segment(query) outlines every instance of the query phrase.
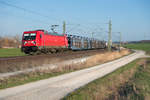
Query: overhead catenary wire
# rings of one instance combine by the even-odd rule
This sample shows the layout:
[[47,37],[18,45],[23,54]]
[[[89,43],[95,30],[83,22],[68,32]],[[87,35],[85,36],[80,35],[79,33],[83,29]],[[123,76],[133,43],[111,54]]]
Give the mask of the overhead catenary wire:
[[[75,26],[68,31],[66,32],[68,33],[69,32],[73,32],[70,34],[79,34],[80,32],[80,35],[85,36],[91,37],[92,38],[93,37],[98,39],[98,38],[103,40],[107,40],[104,38],[107,36],[103,36],[104,34],[102,33],[106,33],[105,30],[105,28],[103,28],[99,25],[89,24],[84,25],[86,24],[67,24],[67,31],[69,29],[69,25],[70,26],[74,25]],[[80,27],[77,26],[80,25]],[[94,32],[95,35],[93,35]]]
[[[30,17],[17,14],[13,16],[15,16],[21,18],[23,18],[33,21],[31,22],[42,23],[45,25],[49,26],[50,23],[49,22],[50,19],[54,19],[54,18],[51,17],[43,14],[39,12],[24,8],[10,3],[4,1],[0,1],[0,4],[2,4],[6,6],[12,7],[19,10],[32,14],[37,15],[35,16],[39,16],[47,19],[46,20],[46,21],[39,19],[38,17],[34,18]],[[61,21],[59,20],[55,18],[56,19],[54,20]],[[60,23],[61,22],[59,22],[59,23]],[[52,23],[51,22],[51,24],[52,24]],[[40,27],[39,26],[39,28],[40,28]]]
[[[85,28],[85,25],[81,25],[81,24],[76,25],[69,30],[68,29],[67,33],[72,31],[78,27],[79,28],[76,30],[80,31],[78,30],[83,31],[80,33],[92,33],[93,32],[97,34],[97,33],[101,33],[98,31],[101,31],[105,29],[98,26],[104,24],[102,25],[107,24],[109,23],[89,23],[90,27],[87,28],[87,24],[88,25],[87,23]],[[37,11],[35,11],[21,7],[10,3],[4,1],[0,1],[0,5],[1,4],[11,7],[16,8],[16,9],[24,11],[35,15],[43,17],[49,19],[54,19],[54,18],[51,17],[43,14]],[[38,20],[36,20],[44,23],[46,22],[39,20]],[[83,26],[82,29],[78,26]],[[49,24],[47,21],[46,24]],[[77,31],[76,33],[78,33]],[[56,20],[56,17],[55,19]]]
[[76,25],[66,32],[68,33],[72,31],[76,28],[80,26],[80,24],[78,24]]
[[15,8],[26,12],[40,16],[45,18],[50,19],[59,20],[55,18],[53,18],[52,17],[42,14],[42,13],[31,10],[21,7],[14,5],[13,4],[2,1],[0,1],[1,4]]

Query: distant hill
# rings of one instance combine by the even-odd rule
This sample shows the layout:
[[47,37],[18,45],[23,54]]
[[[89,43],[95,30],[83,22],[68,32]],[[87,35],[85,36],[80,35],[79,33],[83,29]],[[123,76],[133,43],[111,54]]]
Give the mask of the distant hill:
[[150,40],[141,40],[142,43],[150,43]]

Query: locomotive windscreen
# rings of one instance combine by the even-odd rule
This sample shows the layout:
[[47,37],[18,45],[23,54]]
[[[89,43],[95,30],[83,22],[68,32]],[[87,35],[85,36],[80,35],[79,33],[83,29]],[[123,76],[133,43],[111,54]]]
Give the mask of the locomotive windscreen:
[[23,40],[35,40],[36,38],[36,33],[28,33],[24,34]]

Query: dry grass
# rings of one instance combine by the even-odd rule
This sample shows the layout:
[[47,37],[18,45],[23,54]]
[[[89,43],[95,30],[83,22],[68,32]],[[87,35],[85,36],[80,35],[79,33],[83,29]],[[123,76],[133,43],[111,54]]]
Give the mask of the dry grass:
[[[30,56],[18,57],[20,58],[16,57],[11,58],[13,59],[9,58],[11,59],[6,59],[0,58],[0,73],[3,73],[16,71],[20,70],[25,69],[36,67],[43,66],[45,64],[52,64],[60,62],[65,61],[72,59],[83,57],[87,57],[93,55],[95,55],[99,53],[103,53],[105,51],[101,50],[93,50],[89,51],[80,51],[74,52],[72,51],[68,51],[61,53],[46,55],[38,55]],[[13,53],[16,51],[12,52]]]
[[106,52],[102,54],[98,54],[93,56],[89,59],[88,58],[87,65],[89,65],[90,66],[94,64],[101,64],[106,62],[111,61],[113,60],[121,57],[129,54],[131,52],[128,50],[121,50],[123,51],[118,52],[120,51],[108,52]]
[[[25,84],[26,83],[35,81],[48,78],[54,76],[60,75],[64,73],[70,72],[82,69],[94,66],[98,64],[102,64],[102,63],[110,61],[121,57],[122,56],[124,56],[130,53],[128,50],[124,50],[120,52],[111,52],[107,53],[107,52],[103,54],[98,54],[93,56],[84,63],[75,64],[67,65],[62,65],[55,69],[36,70],[35,72],[26,73],[19,75],[14,76],[6,78],[0,79],[0,89],[5,88],[6,88],[22,84]],[[31,64],[34,64],[34,62],[31,62]],[[111,78],[110,81],[112,80]],[[124,81],[123,79],[122,81]],[[112,82],[111,84],[113,84]]]
[[[114,100],[149,100],[150,94],[150,80],[149,82],[150,78],[150,59],[144,59],[146,58],[142,59],[137,63],[138,65],[138,66],[135,73],[132,76],[129,80],[119,87],[117,91],[115,91],[113,92],[115,93],[110,96],[117,98]],[[114,95],[115,94],[117,95]]]
[[123,67],[108,75],[102,78],[96,80],[81,88],[73,92],[68,96],[63,99],[66,100],[149,100],[150,96],[150,59],[142,58],[144,59],[139,59]]
[[[137,65],[136,61],[134,62],[130,63],[132,64],[127,65],[127,67],[123,67],[112,73],[100,79],[96,80],[91,83],[90,83],[84,87],[83,87],[72,93],[67,97],[64,98],[64,100],[78,100],[76,99],[81,100],[116,100],[115,98],[117,94],[118,88],[125,83],[128,82],[129,79],[133,76],[136,71],[137,67],[136,65]],[[112,97],[108,97],[113,94],[114,94]]]

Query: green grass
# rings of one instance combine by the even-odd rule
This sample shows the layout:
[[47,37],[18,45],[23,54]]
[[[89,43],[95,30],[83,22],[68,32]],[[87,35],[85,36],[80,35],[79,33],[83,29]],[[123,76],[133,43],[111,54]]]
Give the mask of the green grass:
[[129,48],[131,49],[142,50],[143,50],[147,52],[150,52],[150,43],[137,43],[133,44],[127,44],[123,46]]
[[39,73],[35,73],[27,74],[23,74],[19,76],[10,78],[1,82],[0,83],[0,89],[2,89],[16,86],[26,84],[27,83],[34,82],[39,80],[46,79],[51,77],[60,75],[65,73],[72,72],[70,71],[65,71],[67,72],[62,72],[48,73],[43,73],[45,74]]
[[[109,74],[102,78],[96,80],[90,83],[83,87],[82,87],[71,93],[67,96],[62,99],[65,100],[149,100],[150,96],[150,59],[148,58],[146,59],[139,59],[132,62],[119,69],[114,72]],[[121,82],[120,82],[121,80],[122,79],[127,81]],[[134,71],[131,76],[128,74],[132,74],[130,73]],[[126,76],[127,78],[128,76],[128,81],[127,79]],[[129,71],[128,72],[128,73],[125,72]],[[120,80],[115,80],[118,79]],[[104,97],[106,98],[101,98]],[[125,75],[126,77],[124,77]],[[118,87],[117,85],[118,83]],[[143,63],[140,63],[141,62]],[[120,84],[121,83],[123,84]],[[118,99],[115,99],[116,98]]]
[[118,100],[150,100],[150,59],[148,58],[146,59],[145,59],[144,63],[139,65],[139,67],[137,67],[137,70],[130,80],[127,82],[122,86],[118,89]]
[[6,49],[2,48],[1,50],[0,48],[0,57],[8,57],[21,56],[25,56],[25,54],[23,52],[22,53],[20,48],[14,48]]
[[[65,100],[101,100],[102,96],[105,97],[107,97],[110,93],[108,92],[112,92],[111,89],[109,90],[110,87],[113,87],[112,83],[113,84],[118,84],[118,85],[120,84],[118,79],[117,76],[118,76],[126,71],[128,71],[134,67],[135,68],[136,63],[137,65],[137,61],[139,61],[139,60],[140,59],[136,60],[119,69],[107,75],[92,82],[88,84],[83,87],[82,87],[71,93],[67,96],[62,99]],[[128,77],[129,74],[130,76],[130,72],[128,72],[127,74],[126,72],[126,76],[124,73],[124,77],[121,78]]]
[[138,71],[135,73],[130,82],[130,84],[133,84],[136,89],[135,88],[131,96],[130,97],[130,98],[134,98],[136,100],[145,100],[147,97],[147,100],[148,100],[148,97],[150,100],[149,96],[150,98],[150,59],[147,59],[146,64],[144,65],[140,65],[142,66],[138,67]]

